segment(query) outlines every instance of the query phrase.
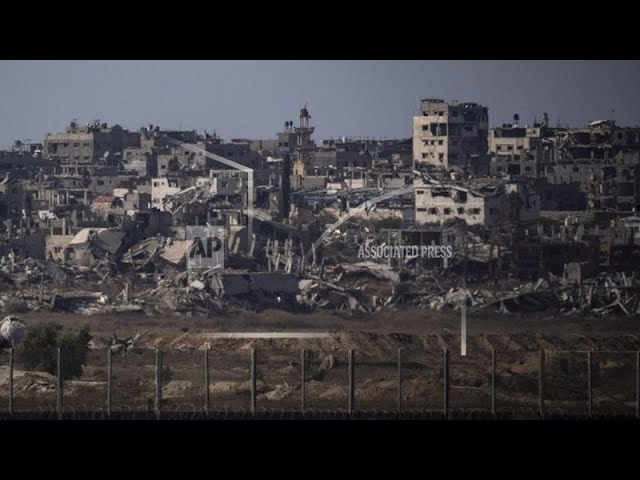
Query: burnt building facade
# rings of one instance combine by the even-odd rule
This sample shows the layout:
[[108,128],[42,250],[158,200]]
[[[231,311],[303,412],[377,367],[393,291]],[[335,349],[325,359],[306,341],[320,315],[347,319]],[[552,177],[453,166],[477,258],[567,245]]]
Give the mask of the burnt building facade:
[[448,103],[440,99],[422,99],[420,107],[420,114],[413,117],[413,156],[416,169],[426,165],[448,169],[454,167],[464,168],[477,175],[488,174],[487,142],[488,134],[488,108],[472,102],[459,103],[455,102]]

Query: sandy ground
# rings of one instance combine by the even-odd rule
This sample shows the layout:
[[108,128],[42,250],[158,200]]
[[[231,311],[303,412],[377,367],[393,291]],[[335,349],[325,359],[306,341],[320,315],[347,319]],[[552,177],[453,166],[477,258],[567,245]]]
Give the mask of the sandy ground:
[[[300,314],[271,310],[256,314],[242,311],[230,316],[202,317],[177,315],[157,316],[152,317],[141,314],[94,315],[90,316],[60,313],[29,313],[20,315],[28,323],[55,322],[70,326],[89,325],[94,336],[111,336],[115,331],[119,337],[130,335],[149,329],[149,335],[179,335],[187,331],[193,333],[219,332],[266,331],[330,331],[335,332],[358,331],[385,333],[402,333],[418,335],[460,333],[460,313],[409,308],[379,312],[367,315],[349,317],[327,312]],[[570,315],[551,313],[547,314],[469,314],[467,326],[469,336],[524,333],[564,336],[571,335],[604,336],[640,333],[640,321],[637,317]]]
[[[122,337],[148,330],[136,351],[114,356],[112,410],[139,411],[153,409],[155,390],[155,348],[163,350],[162,407],[174,411],[201,411],[205,402],[204,348],[210,349],[209,393],[211,410],[248,410],[250,406],[250,350],[257,350],[257,399],[259,408],[298,410],[301,400],[301,349],[307,351],[306,406],[312,410],[338,410],[347,408],[348,388],[348,350],[355,350],[355,376],[356,410],[395,410],[398,396],[398,349],[402,349],[402,408],[409,410],[439,410],[443,403],[443,348],[449,349],[450,408],[488,410],[490,406],[492,350],[496,351],[496,393],[498,409],[537,410],[541,348],[545,350],[547,408],[551,411],[582,413],[587,412],[587,351],[593,350],[592,376],[594,411],[635,413],[635,351],[640,350],[639,320],[631,317],[590,317],[579,315],[468,315],[468,357],[460,357],[460,316],[456,313],[410,309],[382,312],[361,317],[346,317],[324,313],[297,315],[276,311],[220,317],[148,317],[141,315],[91,316],[34,313],[21,316],[28,325],[39,322],[55,322],[71,326],[89,325],[96,344],[81,378],[65,384],[65,408],[81,410],[104,409],[106,394],[106,345],[113,332]],[[18,370],[15,387],[16,409],[29,410],[35,408],[52,409],[55,405],[54,378]],[[327,338],[280,338],[276,339],[222,338],[214,332],[269,332],[332,332]],[[0,358],[0,403],[5,404],[8,378],[5,358]]]

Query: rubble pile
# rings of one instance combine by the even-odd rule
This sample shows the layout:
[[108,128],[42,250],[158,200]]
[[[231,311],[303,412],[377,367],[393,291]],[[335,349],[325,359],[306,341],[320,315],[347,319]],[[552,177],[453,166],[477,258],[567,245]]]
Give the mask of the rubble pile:
[[292,274],[273,272],[255,272],[212,269],[197,273],[182,272],[159,281],[156,287],[142,292],[138,296],[138,302],[145,305],[147,311],[151,309],[159,313],[170,311],[183,313],[188,312],[195,314],[220,314],[233,308],[242,308],[255,311],[270,308],[297,309],[296,296],[299,290],[297,277]]
[[[325,310],[354,315],[407,307],[435,310],[458,310],[464,303],[470,311],[533,312],[551,309],[564,313],[589,312],[601,315],[632,315],[639,313],[640,283],[629,270],[597,265],[597,251],[579,245],[567,250],[568,226],[558,234],[552,227],[550,237],[540,227],[536,238],[529,231],[521,245],[509,248],[496,246],[505,238],[490,233],[484,236],[467,231],[455,223],[441,230],[407,231],[407,235],[421,235],[420,242],[456,244],[456,253],[448,259],[393,258],[375,261],[327,255],[331,247],[342,252],[375,239],[383,244],[405,244],[397,229],[372,231],[369,227],[355,223],[338,235],[330,235],[323,246],[307,248],[301,241],[269,239],[265,242],[254,239],[246,252],[235,249],[226,253],[224,265],[202,270],[186,269],[187,241],[176,235],[158,234],[137,240],[120,235],[112,229],[103,229],[94,234],[85,229],[74,238],[106,251],[89,266],[73,261],[55,262],[18,257],[14,254],[0,258],[0,306],[7,314],[34,311],[63,311],[87,315],[137,312],[148,315],[225,315],[239,309],[254,312],[272,309],[302,313]],[[542,262],[555,260],[554,255],[571,258],[538,277]],[[523,283],[522,278],[534,279]]]
[[581,284],[570,284],[565,279],[549,275],[549,279],[540,278],[535,282],[528,282],[515,287],[511,290],[496,291],[485,288],[474,289],[464,288],[452,288],[447,291],[414,296],[411,302],[414,306],[439,310],[445,309],[458,310],[465,302],[470,312],[491,309],[501,313],[520,312],[530,312],[554,309],[566,313],[588,311],[601,315],[615,313],[630,315],[640,312],[638,294],[640,290],[640,283],[622,274],[613,276],[601,274],[592,279],[586,280]]
[[[100,261],[92,268],[75,265],[65,265],[54,262],[27,258],[9,262],[1,261],[0,276],[6,288],[6,293],[0,294],[0,308],[10,313],[23,313],[29,311],[38,311],[43,309],[66,310],[72,309],[72,305],[76,299],[76,307],[81,307],[102,299],[102,305],[106,304],[105,295],[98,290],[112,290],[113,279],[122,279],[123,275],[117,271],[115,263],[105,259]],[[96,288],[96,291],[74,291],[80,288],[88,288]]]
[[368,312],[372,310],[372,306],[368,304],[365,296],[358,290],[345,288],[333,283],[318,279],[308,278],[299,281],[301,293],[297,297],[298,302],[311,308],[330,309],[343,312],[346,311],[352,312],[356,311],[363,312]]
[[181,266],[184,262],[184,256],[187,246],[185,240],[177,240],[170,237],[159,236],[150,237],[139,242],[132,246],[122,257],[122,264],[130,265],[133,270],[138,271],[150,271],[154,272],[162,269],[163,266],[169,266],[176,267]]
[[205,290],[205,285],[198,280],[195,287],[176,287],[171,285],[171,280],[164,280],[159,283],[158,287],[141,292],[137,301],[140,305],[144,306],[146,312],[151,313],[185,313],[190,312],[196,314],[222,313],[222,304]]
[[391,302],[395,295],[396,288],[400,283],[400,275],[388,265],[371,262],[360,262],[351,264],[343,264],[329,268],[318,276],[310,275],[299,280],[300,295],[296,298],[298,302],[311,308],[329,309],[344,312],[357,312],[366,313],[371,312]]

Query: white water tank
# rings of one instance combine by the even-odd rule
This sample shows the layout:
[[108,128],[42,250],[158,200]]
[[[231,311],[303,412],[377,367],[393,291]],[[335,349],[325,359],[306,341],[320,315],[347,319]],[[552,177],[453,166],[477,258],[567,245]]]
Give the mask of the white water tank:
[[18,317],[12,316],[6,316],[0,324],[0,337],[3,343],[15,348],[20,342],[26,333],[26,326]]

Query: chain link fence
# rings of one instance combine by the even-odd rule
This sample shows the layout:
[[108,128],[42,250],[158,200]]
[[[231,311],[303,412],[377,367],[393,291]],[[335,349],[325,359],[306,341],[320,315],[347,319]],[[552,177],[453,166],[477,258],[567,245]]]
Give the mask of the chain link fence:
[[192,350],[194,351],[163,351],[161,358],[162,367],[161,384],[161,399],[160,410],[170,412],[202,412],[207,409],[206,400],[206,380],[205,373],[208,351]]
[[156,352],[149,350],[135,350],[124,353],[112,353],[111,358],[111,367],[110,394],[108,400],[108,412],[155,412],[155,402]]
[[307,355],[305,391],[305,408],[310,411],[338,411],[345,412],[349,409],[348,401],[349,379],[349,351],[339,351],[328,354],[321,352],[308,351]]
[[65,380],[59,369],[55,374],[24,369],[11,350],[0,350],[0,416],[30,414],[37,418],[65,417],[90,412],[105,417],[135,412],[140,418],[170,417],[185,413],[211,415],[222,413],[257,414],[264,412],[296,412],[306,415],[325,412],[344,414],[382,413],[456,416],[461,413],[506,414],[538,417],[571,416],[640,416],[640,351],[532,351],[474,348],[463,358],[457,350],[444,351],[436,338],[432,344],[417,352],[398,351],[383,358],[351,350],[327,352],[289,349],[199,350],[166,351],[138,349],[115,353],[107,350],[89,350],[81,375]]
[[[106,412],[107,407],[108,371],[107,365],[108,355],[106,350],[90,350],[87,354],[86,362],[82,369],[82,374],[77,378],[64,380],[62,391],[62,404],[63,412],[73,413],[78,412]],[[64,355],[65,351],[60,353]]]
[[[223,352],[215,350],[210,352],[209,359],[209,390],[210,404],[209,411],[218,412],[225,412],[234,411],[247,412],[251,410],[251,398],[252,394],[251,383],[251,351],[239,352]],[[262,385],[256,381],[256,387]]]
[[443,409],[444,399],[444,362],[443,351],[439,347],[434,350],[422,351],[418,353],[408,352],[402,354],[402,365],[400,389],[401,401],[400,410],[405,411],[435,411]]
[[629,415],[639,413],[639,403],[636,385],[638,381],[638,360],[640,356],[639,352],[621,352],[596,352],[592,353],[593,365],[593,410],[596,415]]

